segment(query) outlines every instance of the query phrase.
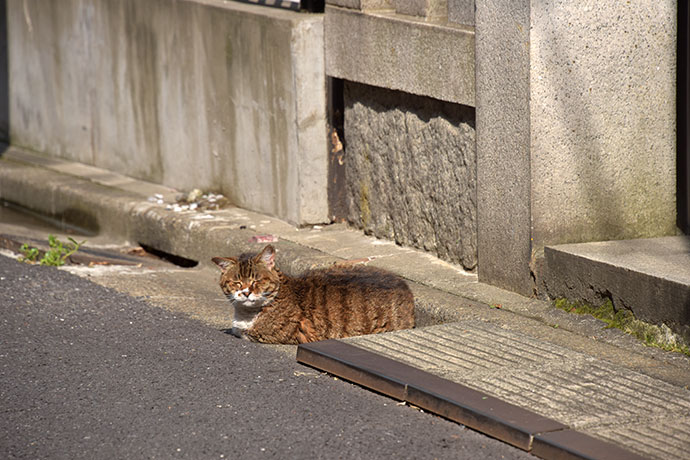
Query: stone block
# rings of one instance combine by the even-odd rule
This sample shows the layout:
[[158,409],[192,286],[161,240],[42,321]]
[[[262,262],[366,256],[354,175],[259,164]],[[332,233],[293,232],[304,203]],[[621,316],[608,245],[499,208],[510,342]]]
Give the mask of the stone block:
[[350,82],[346,82],[344,91],[345,113],[345,167],[348,213],[349,222],[373,235],[429,251],[448,261],[461,264],[467,269],[475,269],[477,259],[476,236],[476,173],[474,138],[474,110],[469,107]]
[[448,4],[447,8],[448,12],[448,22],[470,26],[474,26],[475,22],[475,0],[447,0]]
[[533,236],[537,245],[671,235],[675,233],[676,155],[676,25],[677,1],[647,0],[633,3],[615,2],[588,7],[563,1],[539,2],[539,8],[532,7],[530,34],[531,51],[530,80],[530,147],[532,160]]
[[364,14],[346,9],[327,6],[325,22],[326,72],[329,76],[442,100],[474,107],[474,34],[472,30],[445,26],[383,13]]
[[396,13],[400,14],[418,16],[430,19],[441,18],[447,17],[448,11],[448,0],[394,0],[395,9]]
[[640,320],[659,325],[664,324],[683,339],[686,343],[690,343],[690,236],[671,236],[656,238],[597,242],[559,245],[545,248],[546,280],[549,297],[584,301],[594,306],[598,306],[610,299],[616,311],[629,310]]
[[47,155],[94,165],[134,177],[183,189],[202,188],[224,193],[236,205],[301,224],[327,221],[327,161],[323,35],[323,15],[307,14],[234,2],[191,0],[110,1],[102,0],[50,2],[7,0],[10,92],[10,134],[12,142]]
[[477,3],[476,31],[477,73],[476,81],[477,111],[477,169],[479,280],[524,294],[530,294],[532,290],[529,265],[531,254],[530,175],[529,125],[529,47],[529,1],[497,0]]

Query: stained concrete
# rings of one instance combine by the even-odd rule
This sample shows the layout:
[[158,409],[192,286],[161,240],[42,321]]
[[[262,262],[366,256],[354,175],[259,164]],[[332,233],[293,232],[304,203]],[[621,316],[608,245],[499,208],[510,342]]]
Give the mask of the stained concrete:
[[675,235],[676,151],[676,28],[677,2],[670,0],[649,0],[637,2],[590,3],[559,1],[533,2],[531,10],[530,41],[530,147],[531,153],[533,237],[536,245]]
[[327,161],[323,37],[323,15],[305,14],[232,2],[191,0],[111,1],[106,0],[49,2],[11,0],[7,1],[10,93],[10,133],[13,143],[54,157],[93,165],[145,180],[183,189],[202,188],[225,193],[235,204],[301,224],[327,221],[326,180]]
[[479,278],[485,282],[524,294],[532,294],[532,286],[529,268],[531,257],[531,198],[530,151],[529,146],[530,126],[529,47],[529,2],[509,0],[476,1],[476,94],[477,106],[476,121],[477,183]]
[[355,10],[326,5],[325,14],[325,38],[326,72],[329,76],[380,87],[397,90],[474,107],[474,34],[471,28],[444,23],[427,22],[421,18],[393,14],[385,11],[369,11],[365,13]]
[[329,5],[360,10],[389,10],[393,9],[392,0],[326,0],[325,3]]
[[399,14],[417,16],[433,20],[434,19],[438,19],[445,20],[448,15],[448,0],[394,0],[395,11]]
[[344,127],[346,150],[345,156],[346,196],[349,222],[375,236],[392,240],[399,244],[420,248],[451,262],[459,263],[466,269],[475,269],[477,260],[476,235],[476,170],[474,140],[474,112],[472,108],[354,83],[346,82],[344,91],[345,117]]
[[473,27],[475,23],[475,0],[448,0],[448,21],[455,23]]

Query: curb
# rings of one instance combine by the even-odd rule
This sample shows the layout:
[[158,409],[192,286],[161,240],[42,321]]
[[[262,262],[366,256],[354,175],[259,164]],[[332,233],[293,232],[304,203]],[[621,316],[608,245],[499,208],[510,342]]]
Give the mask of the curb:
[[413,405],[493,437],[542,458],[550,459],[641,460],[645,458],[615,445],[571,429],[566,425],[455,382],[450,381],[408,365],[337,340],[329,340],[298,345],[296,358],[298,362],[329,373],[396,399]]

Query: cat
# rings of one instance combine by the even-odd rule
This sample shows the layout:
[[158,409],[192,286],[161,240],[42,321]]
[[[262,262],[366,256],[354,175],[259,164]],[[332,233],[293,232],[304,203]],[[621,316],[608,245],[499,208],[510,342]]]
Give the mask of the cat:
[[376,333],[414,327],[414,298],[406,282],[395,275],[383,270],[365,266],[337,266],[309,271],[299,277],[291,277],[281,272],[275,265],[275,248],[268,244],[259,254],[236,257],[215,257],[211,260],[221,268],[220,287],[235,309],[231,334],[253,341],[265,343],[297,344],[329,339]]

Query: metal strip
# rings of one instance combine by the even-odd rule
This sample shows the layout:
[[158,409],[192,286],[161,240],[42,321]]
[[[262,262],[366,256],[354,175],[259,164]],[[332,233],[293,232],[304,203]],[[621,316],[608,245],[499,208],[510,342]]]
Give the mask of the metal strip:
[[560,431],[537,435],[534,440],[533,447],[531,453],[542,458],[555,459],[595,459],[618,460],[642,460],[645,458],[631,452],[611,443],[597,439],[583,433],[568,429]]
[[299,345],[297,352],[297,361],[335,375],[397,399],[406,401],[421,408],[445,417],[525,450],[530,451],[533,437],[538,433],[566,429],[565,425],[460,384],[433,375],[408,365],[346,343],[334,340]]

